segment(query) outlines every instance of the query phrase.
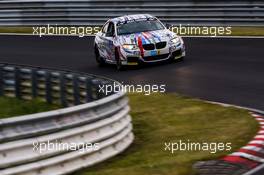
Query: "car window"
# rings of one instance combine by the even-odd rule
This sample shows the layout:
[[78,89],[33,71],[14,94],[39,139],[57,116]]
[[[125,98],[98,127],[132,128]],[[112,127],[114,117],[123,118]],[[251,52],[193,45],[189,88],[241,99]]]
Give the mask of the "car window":
[[150,20],[136,21],[128,22],[124,24],[119,24],[117,27],[117,34],[120,35],[124,35],[134,33],[149,31],[161,30],[165,28],[164,27],[159,21],[154,19],[155,20]]
[[106,36],[111,37],[113,36],[115,32],[114,27],[114,25],[111,21],[108,26],[108,27],[107,31]]

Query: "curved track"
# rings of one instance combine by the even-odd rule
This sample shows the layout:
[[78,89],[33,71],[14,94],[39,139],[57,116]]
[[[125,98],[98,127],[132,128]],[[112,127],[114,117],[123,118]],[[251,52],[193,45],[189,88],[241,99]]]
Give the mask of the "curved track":
[[122,72],[118,72],[114,67],[110,66],[103,68],[98,68],[94,60],[93,49],[93,37],[77,38],[79,37],[44,37],[40,38],[36,36],[0,36],[0,62],[16,63],[58,68],[63,68],[103,75],[128,83],[166,84],[168,92],[176,92],[208,100],[230,103],[264,110],[264,61],[263,57],[264,49],[264,39],[221,38],[185,38],[187,49],[187,54],[186,61],[173,64],[152,65],[144,67],[140,69],[133,69]]

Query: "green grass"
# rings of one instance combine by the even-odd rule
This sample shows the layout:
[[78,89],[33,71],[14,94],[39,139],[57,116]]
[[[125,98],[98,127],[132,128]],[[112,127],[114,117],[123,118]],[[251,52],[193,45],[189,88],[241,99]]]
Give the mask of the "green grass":
[[[227,154],[238,149],[249,141],[256,133],[259,127],[257,122],[250,115],[247,111],[230,107],[223,107],[218,105],[206,103],[202,101],[181,96],[174,94],[157,94],[149,96],[145,96],[140,94],[130,94],[130,104],[132,108],[131,114],[133,118],[133,122],[135,138],[134,143],[122,154],[98,165],[79,171],[72,175],[188,175],[196,173],[191,168],[196,161],[203,160],[215,159]],[[195,142],[217,142],[232,143],[232,151],[217,152],[216,154],[212,154],[206,151],[178,151],[173,154],[164,150],[164,142],[178,142],[179,140]]]
[[[264,36],[264,27],[248,27],[244,26],[238,27],[233,26],[232,28],[232,32],[231,36]],[[17,33],[32,34],[33,32],[33,31],[32,27],[0,27],[0,33]]]
[[232,27],[232,35],[235,36],[264,36],[264,27]]
[[32,34],[33,32],[33,28],[31,27],[0,27],[0,33],[15,33]]
[[36,99],[28,101],[21,100],[14,98],[0,97],[0,119],[22,115],[30,114],[47,111],[52,110],[59,108],[59,106],[57,105],[52,105],[44,102],[38,99]]

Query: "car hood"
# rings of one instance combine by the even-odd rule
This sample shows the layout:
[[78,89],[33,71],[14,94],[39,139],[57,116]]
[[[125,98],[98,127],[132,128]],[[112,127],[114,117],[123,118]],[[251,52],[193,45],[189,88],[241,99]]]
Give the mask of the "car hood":
[[122,35],[118,36],[118,40],[120,45],[127,44],[138,44],[138,41],[141,40],[142,42],[142,44],[146,44],[155,43],[163,41],[168,41],[177,36],[176,34],[166,29],[164,30],[160,30],[143,32],[131,34],[126,35]]

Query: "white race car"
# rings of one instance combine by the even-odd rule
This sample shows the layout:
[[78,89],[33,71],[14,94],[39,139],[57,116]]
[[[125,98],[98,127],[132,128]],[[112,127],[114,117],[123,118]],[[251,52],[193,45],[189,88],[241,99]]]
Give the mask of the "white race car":
[[122,69],[126,65],[137,65],[142,62],[146,63],[162,61],[170,59],[172,60],[179,59],[183,59],[185,55],[185,47],[182,38],[169,30],[155,17],[148,14],[140,14],[136,15],[129,15],[110,19],[105,23],[100,32],[96,34],[94,47],[95,51],[96,60],[100,65],[104,65],[105,63],[116,64],[118,70]]

